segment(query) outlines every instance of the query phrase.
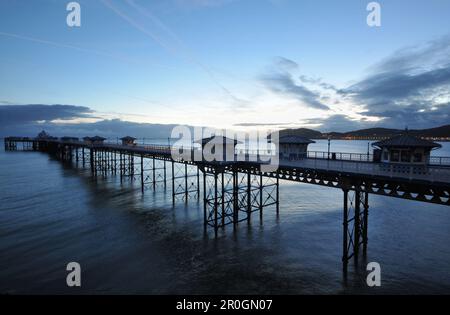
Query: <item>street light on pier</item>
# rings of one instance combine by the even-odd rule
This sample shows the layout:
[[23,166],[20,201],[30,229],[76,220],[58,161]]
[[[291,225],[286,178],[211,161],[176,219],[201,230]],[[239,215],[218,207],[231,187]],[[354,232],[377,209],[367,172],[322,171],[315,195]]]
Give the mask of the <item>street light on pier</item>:
[[331,138],[332,137],[328,136],[328,151],[327,158],[329,161],[330,157],[330,144]]

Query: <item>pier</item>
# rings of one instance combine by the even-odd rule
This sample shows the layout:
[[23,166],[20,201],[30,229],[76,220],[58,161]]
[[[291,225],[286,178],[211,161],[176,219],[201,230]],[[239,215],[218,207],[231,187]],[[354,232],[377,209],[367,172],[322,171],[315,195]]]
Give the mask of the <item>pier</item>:
[[[203,201],[204,218],[203,222],[205,231],[212,229],[217,237],[218,230],[229,225],[235,228],[243,221],[250,225],[252,216],[258,215],[262,221],[264,213],[268,207],[273,207],[278,215],[280,210],[279,187],[279,180],[292,181],[335,188],[342,190],[342,220],[343,228],[342,259],[344,271],[352,259],[357,265],[360,256],[367,254],[369,234],[369,194],[450,206],[450,166],[442,164],[443,158],[439,158],[439,163],[415,164],[390,163],[374,162],[372,156],[354,155],[347,159],[345,154],[336,155],[311,153],[295,158],[280,158],[278,168],[272,171],[265,170],[257,159],[250,159],[251,152],[243,152],[248,158],[242,161],[218,162],[177,157],[173,153],[181,148],[167,145],[139,145],[127,143],[125,137],[122,144],[103,143],[100,137],[89,138],[84,141],[69,137],[58,138],[48,137],[9,137],[4,139],[5,151],[36,151],[48,153],[62,162],[89,169],[93,177],[117,176],[122,181],[128,180],[138,182],[143,194],[148,189],[156,190],[160,186],[171,190],[173,203],[181,201],[186,202],[193,197]],[[193,156],[197,153],[195,148],[183,148],[185,156]]]

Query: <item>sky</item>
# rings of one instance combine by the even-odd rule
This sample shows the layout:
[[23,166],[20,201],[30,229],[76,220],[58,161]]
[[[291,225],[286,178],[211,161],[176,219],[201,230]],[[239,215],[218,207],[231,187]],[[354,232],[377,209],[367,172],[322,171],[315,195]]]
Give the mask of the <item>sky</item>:
[[4,129],[32,125],[84,126],[96,123],[182,124],[234,129],[307,127],[323,131],[346,131],[370,127],[425,128],[448,124],[450,120],[450,0],[401,0],[379,1],[381,9],[381,26],[369,27],[367,21],[367,0],[160,0],[79,0],[81,11],[81,27],[69,27],[66,22],[68,0],[2,0],[0,6],[0,116]]

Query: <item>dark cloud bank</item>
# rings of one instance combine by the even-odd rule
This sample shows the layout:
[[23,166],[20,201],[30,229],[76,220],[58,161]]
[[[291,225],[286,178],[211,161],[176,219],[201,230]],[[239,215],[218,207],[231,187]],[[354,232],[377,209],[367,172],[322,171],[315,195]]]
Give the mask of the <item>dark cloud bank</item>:
[[409,47],[398,51],[370,68],[366,77],[346,88],[338,89],[332,85],[324,82],[319,78],[309,78],[300,74],[297,79],[293,74],[299,67],[294,61],[281,57],[277,58],[271,70],[259,79],[273,92],[284,95],[294,97],[310,108],[322,109],[326,110],[329,106],[322,102],[326,98],[317,91],[306,88],[303,84],[308,84],[327,90],[335,91],[341,98],[348,99],[366,108],[362,115],[383,118],[378,122],[372,122],[365,120],[353,120],[343,115],[336,115],[323,119],[316,119],[308,123],[321,123],[321,131],[344,131],[379,126],[393,128],[402,128],[406,126],[413,128],[427,128],[450,123],[450,35],[419,46]]
[[422,47],[414,47],[400,51],[373,67],[371,74],[364,79],[349,87],[340,91],[341,94],[352,98],[357,102],[366,106],[366,115],[384,117],[383,124],[390,127],[402,124],[414,127],[429,127],[446,124],[450,122],[450,62],[450,37],[445,37],[438,41],[433,41]]
[[106,120],[102,120],[92,123],[81,123],[77,124],[65,123],[53,123],[52,120],[69,120],[79,118],[96,118],[94,112],[87,107],[67,105],[39,105],[32,104],[28,105],[10,105],[0,106],[0,137],[15,135],[13,136],[28,136],[37,135],[41,130],[45,130],[52,135],[59,136],[88,136],[99,135],[111,138],[119,136],[129,135],[141,138],[148,137],[163,139],[167,138],[175,125],[169,125],[138,123],[123,121],[118,119]]

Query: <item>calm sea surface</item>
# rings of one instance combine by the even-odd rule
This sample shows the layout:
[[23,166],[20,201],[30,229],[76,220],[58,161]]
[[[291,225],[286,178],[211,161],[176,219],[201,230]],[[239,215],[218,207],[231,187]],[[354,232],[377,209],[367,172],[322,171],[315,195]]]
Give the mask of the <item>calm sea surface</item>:
[[[2,143],[0,154],[0,293],[74,293],[225,294],[294,294],[401,293],[450,293],[450,207],[370,195],[369,242],[367,262],[375,261],[381,264],[381,288],[368,288],[365,284],[365,264],[355,271],[351,262],[347,280],[343,278],[341,261],[342,239],[342,190],[305,184],[280,182],[280,214],[277,218],[274,208],[266,209],[262,223],[255,214],[250,225],[242,224],[233,232],[232,226],[227,226],[215,240],[212,232],[204,236],[202,202],[192,200],[185,204],[180,200],[173,207],[169,183],[167,192],[161,187],[154,192],[148,189],[143,196],[138,183],[124,182],[115,177],[93,180],[89,171],[62,164],[43,153],[31,152],[4,152]],[[66,287],[66,264],[73,261],[80,262],[82,271],[82,288]],[[367,141],[332,141],[331,151],[367,153]],[[436,151],[435,155],[450,156],[450,143],[443,143],[443,148]],[[326,150],[326,141],[320,141],[310,146],[310,150]]]

